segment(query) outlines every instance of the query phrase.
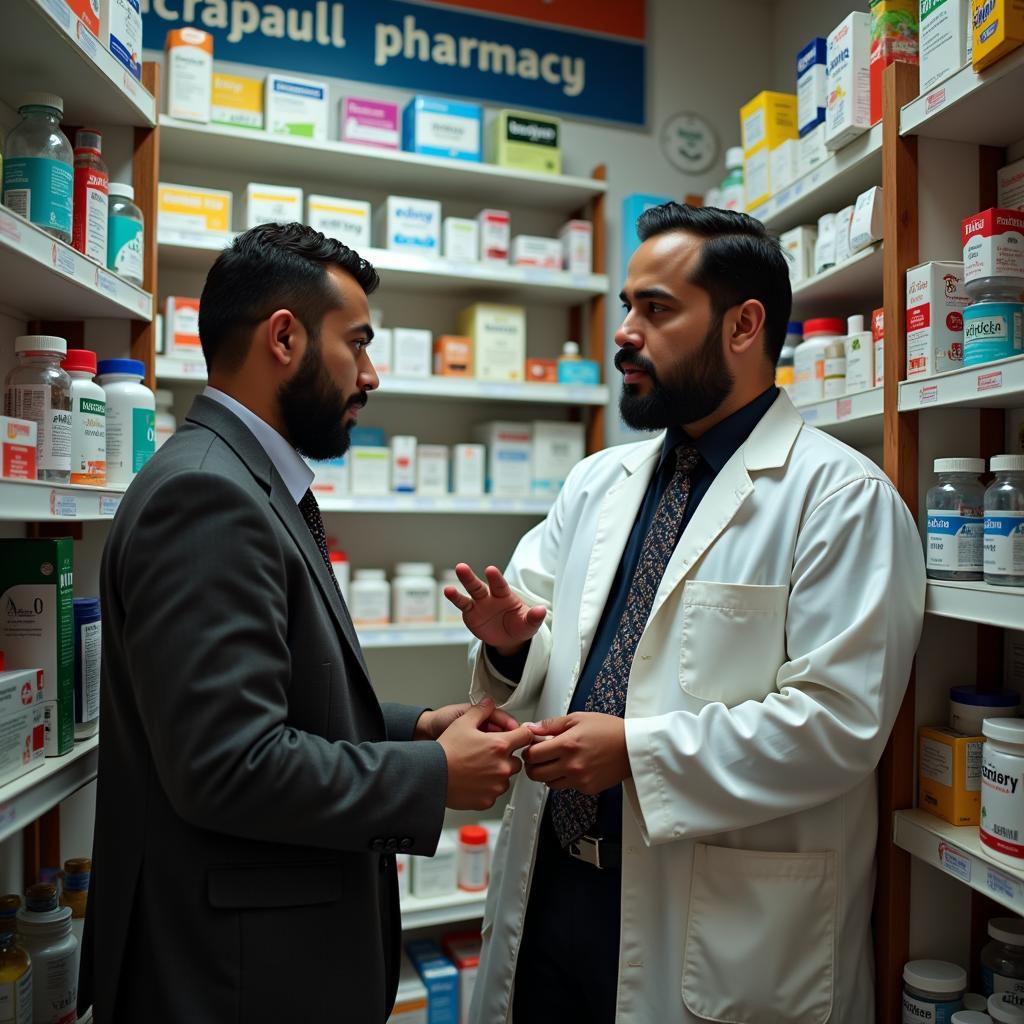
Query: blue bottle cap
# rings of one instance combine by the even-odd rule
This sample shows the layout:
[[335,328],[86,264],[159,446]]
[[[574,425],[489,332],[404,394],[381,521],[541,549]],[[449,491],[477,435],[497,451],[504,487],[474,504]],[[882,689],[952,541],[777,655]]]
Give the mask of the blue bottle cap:
[[787,326],[787,334],[796,334],[803,335],[803,322],[789,322]]
[[1006,691],[984,692],[979,693],[976,687],[969,686],[965,687],[952,687],[949,692],[951,700],[962,704],[981,707],[1008,708],[1019,706],[1020,696],[1015,692]]
[[92,597],[73,599],[73,608],[75,616],[85,618],[100,616],[100,598]]
[[145,367],[142,361],[131,359],[109,359],[99,361],[97,368],[97,375],[118,374],[134,375],[144,379],[145,373]]

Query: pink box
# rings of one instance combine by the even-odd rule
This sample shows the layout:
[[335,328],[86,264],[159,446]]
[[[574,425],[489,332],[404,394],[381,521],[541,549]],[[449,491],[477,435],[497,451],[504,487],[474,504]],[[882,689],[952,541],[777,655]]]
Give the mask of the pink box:
[[398,104],[353,97],[347,97],[342,100],[341,115],[341,140],[347,142],[389,149],[399,149],[401,145],[401,134]]

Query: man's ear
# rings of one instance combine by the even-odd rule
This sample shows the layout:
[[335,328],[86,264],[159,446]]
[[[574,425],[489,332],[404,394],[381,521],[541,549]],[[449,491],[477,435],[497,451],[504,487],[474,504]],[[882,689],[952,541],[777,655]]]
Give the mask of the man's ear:
[[731,328],[726,340],[732,354],[739,356],[749,351],[752,346],[761,345],[766,321],[766,313],[763,305],[759,300],[751,299],[746,301],[732,311]]

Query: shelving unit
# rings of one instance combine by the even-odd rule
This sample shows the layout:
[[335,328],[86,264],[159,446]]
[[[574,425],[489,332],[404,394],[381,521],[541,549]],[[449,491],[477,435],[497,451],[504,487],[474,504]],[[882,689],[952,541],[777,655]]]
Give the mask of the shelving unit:
[[55,522],[69,520],[80,522],[111,519],[116,512],[125,490],[66,484],[53,484],[41,481],[21,481],[0,479],[0,520],[23,522]]
[[933,615],[1007,629],[1019,629],[1024,623],[1024,588],[995,586],[979,582],[950,582],[929,580],[927,588],[926,601],[926,611]]
[[1024,404],[1024,355],[1012,358],[956,370],[921,380],[902,381],[899,386],[899,411],[905,412],[939,408],[981,408],[1000,409]]
[[869,311],[880,303],[882,296],[883,246],[879,243],[865,249],[842,263],[793,287],[793,315],[796,320],[810,317],[828,315],[835,311]]
[[377,627],[357,626],[357,632],[361,646],[365,649],[411,648],[449,646],[467,646],[474,638],[462,624],[435,623],[421,626],[410,626],[394,625]]
[[460,891],[449,895],[427,898],[419,898],[412,896],[403,896],[401,903],[402,928],[406,931],[414,929],[447,925],[477,920],[482,916],[486,899],[486,893],[469,893]]
[[486,495],[479,497],[463,497],[455,495],[432,497],[413,495],[394,494],[378,496],[356,496],[345,498],[324,499],[320,504],[322,513],[372,513],[510,515],[543,516],[547,514],[553,503],[553,498],[534,497],[508,498]]
[[872,389],[804,406],[798,406],[798,410],[805,423],[820,429],[855,447],[881,444],[883,436],[884,403],[883,388],[877,387]]

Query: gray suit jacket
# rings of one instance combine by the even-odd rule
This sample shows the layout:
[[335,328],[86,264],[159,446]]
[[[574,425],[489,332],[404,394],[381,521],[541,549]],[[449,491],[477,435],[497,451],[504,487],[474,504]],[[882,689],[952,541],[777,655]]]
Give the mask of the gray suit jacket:
[[144,468],[123,499],[104,552],[101,581],[104,656],[94,865],[82,965],[80,1006],[94,1001],[98,1024],[211,1024],[338,1020],[370,1024],[385,1021],[395,997],[401,936],[393,852],[431,855],[442,827],[447,778],[445,754],[436,742],[409,742],[421,709],[378,704],[351,621],[301,514],[263,448],[236,416],[210,399],[198,397],[181,429]]

